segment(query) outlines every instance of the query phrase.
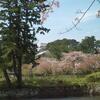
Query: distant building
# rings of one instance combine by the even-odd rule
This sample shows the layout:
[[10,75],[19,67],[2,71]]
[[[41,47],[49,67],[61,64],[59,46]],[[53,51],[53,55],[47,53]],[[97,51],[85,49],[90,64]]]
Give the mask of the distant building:
[[98,10],[96,14],[96,17],[100,18],[100,10]]
[[41,43],[39,48],[39,52],[45,51],[46,49],[47,43]]
[[96,54],[100,54],[100,48],[96,48],[94,53]]
[[44,51],[37,53],[36,57],[37,56],[40,56],[46,53],[48,51]]

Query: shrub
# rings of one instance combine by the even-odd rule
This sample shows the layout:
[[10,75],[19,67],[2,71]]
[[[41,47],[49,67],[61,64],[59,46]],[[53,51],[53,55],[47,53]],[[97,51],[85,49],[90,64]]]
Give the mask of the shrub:
[[34,67],[34,74],[42,76],[40,75],[51,75],[49,74],[55,75],[59,75],[59,74],[63,75],[67,75],[71,74],[70,75],[74,74],[83,75],[89,74],[93,72],[95,72],[99,70],[100,70],[100,55],[98,54],[99,55],[84,54],[81,52],[73,52],[69,53],[63,54],[64,57],[60,60],[62,61],[59,61],[53,58],[49,58],[43,57],[38,60],[39,64],[35,69]]
[[100,72],[97,72],[93,73],[89,75],[86,76],[86,80],[90,82],[100,82]]

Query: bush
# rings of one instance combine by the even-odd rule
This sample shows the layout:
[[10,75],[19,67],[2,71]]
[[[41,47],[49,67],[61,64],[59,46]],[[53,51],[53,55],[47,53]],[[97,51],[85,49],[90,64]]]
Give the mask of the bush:
[[33,86],[69,86],[80,85],[78,86],[86,85],[86,82],[85,82],[83,77],[79,77],[75,76],[71,75],[73,76],[69,75],[53,75],[55,76],[52,75],[50,76],[43,76],[45,77],[39,76],[35,76],[32,78],[28,80],[25,80],[25,83]]
[[70,75],[74,74],[79,75],[84,75],[92,73],[98,71],[100,68],[100,55],[96,55],[84,54],[81,52],[72,52],[70,53],[66,53],[61,61],[56,60],[52,58],[49,58],[43,57],[39,59],[39,65],[34,69],[34,73],[38,75],[51,75],[49,74],[56,75],[60,75],[58,74],[63,75],[61,74],[66,75],[67,75],[71,74]]
[[100,72],[97,72],[93,73],[89,75],[86,76],[86,80],[90,82],[100,82]]

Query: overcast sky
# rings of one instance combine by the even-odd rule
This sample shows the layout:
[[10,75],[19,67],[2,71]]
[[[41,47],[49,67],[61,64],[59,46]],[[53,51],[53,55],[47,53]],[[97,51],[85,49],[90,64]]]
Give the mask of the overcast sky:
[[100,11],[100,3],[97,2],[97,0],[94,4],[83,19],[79,25],[77,26],[78,30],[74,29],[71,31],[67,33],[62,34],[58,34],[65,31],[67,30],[65,29],[69,29],[72,25],[73,27],[72,21],[74,21],[74,20],[78,15],[80,18],[81,14],[77,14],[76,12],[80,10],[84,12],[89,6],[93,0],[59,0],[60,4],[60,7],[55,9],[54,8],[54,12],[49,14],[49,16],[46,21],[45,20],[44,26],[51,29],[51,30],[48,34],[44,35],[40,35],[40,34],[37,35],[38,41],[38,43],[46,43],[59,39],[67,38],[70,39],[75,39],[79,41],[86,36],[90,36],[94,35],[96,38],[96,39],[100,40],[100,18],[96,18],[96,13],[99,9]]

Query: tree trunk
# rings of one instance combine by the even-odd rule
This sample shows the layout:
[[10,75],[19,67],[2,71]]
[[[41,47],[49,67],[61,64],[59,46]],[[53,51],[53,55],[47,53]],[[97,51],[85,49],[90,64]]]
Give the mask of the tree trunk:
[[16,56],[14,50],[13,52],[13,70],[16,77],[18,76],[18,74],[16,62]]
[[6,80],[7,84],[9,88],[12,86],[10,79],[6,70],[7,69],[3,69],[3,73]]
[[19,57],[18,60],[18,72],[17,79],[17,83],[18,87],[22,87],[22,67],[21,69],[22,65],[22,57]]

